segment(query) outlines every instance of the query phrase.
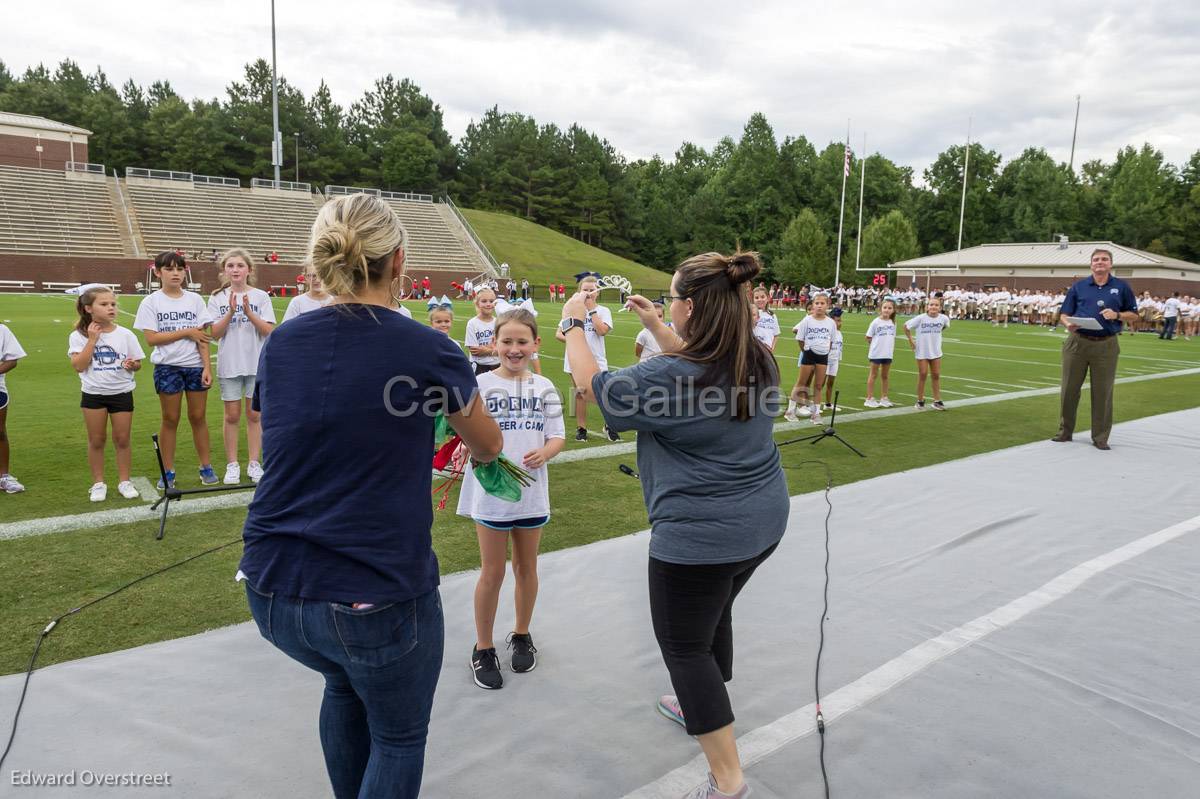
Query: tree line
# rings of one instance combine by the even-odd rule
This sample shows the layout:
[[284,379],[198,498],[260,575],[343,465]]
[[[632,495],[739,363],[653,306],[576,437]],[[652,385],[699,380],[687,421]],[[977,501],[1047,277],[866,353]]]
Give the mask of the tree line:
[[[709,250],[760,250],[772,280],[826,284],[832,281],[845,153],[840,141],[819,147],[802,135],[778,138],[763,113],[752,114],[738,138],[724,137],[709,150],[684,141],[670,158],[627,160],[605,138],[574,124],[565,129],[516,112],[487,109],[456,142],[447,132],[440,107],[411,80],[381,77],[347,108],[336,103],[323,80],[310,97],[279,77],[279,111],[284,153],[283,178],[303,181],[452,195],[461,206],[515,214],[641,263],[668,270],[686,255]],[[971,144],[963,243],[1050,241],[1060,233],[1075,239],[1100,239],[1200,262],[1200,150],[1178,167],[1150,144],[1122,147],[1111,161],[1091,160],[1075,172],[1035,146],[1006,162],[997,151]],[[117,88],[100,69],[89,75],[68,59],[52,72],[40,64],[15,77],[0,61],[0,110],[41,116],[92,130],[88,159],[118,170],[138,166],[241,178],[271,176],[271,67],[259,58],[219,98],[186,100],[164,80],[143,88],[131,80]],[[948,146],[916,181],[912,169],[876,152],[865,157],[861,262],[864,269],[956,247],[964,146]],[[841,272],[848,281],[865,282],[869,275],[855,273],[859,204],[860,153],[854,153],[847,185]]]

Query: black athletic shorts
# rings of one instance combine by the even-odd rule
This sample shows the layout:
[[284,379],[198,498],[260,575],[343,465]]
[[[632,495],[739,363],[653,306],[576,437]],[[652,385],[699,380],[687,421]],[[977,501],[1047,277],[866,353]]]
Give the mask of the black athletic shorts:
[[810,350],[804,350],[801,361],[801,365],[828,365],[829,353],[818,354]]
[[82,392],[80,408],[98,410],[103,409],[111,413],[131,413],[134,409],[133,392],[111,395],[101,395]]

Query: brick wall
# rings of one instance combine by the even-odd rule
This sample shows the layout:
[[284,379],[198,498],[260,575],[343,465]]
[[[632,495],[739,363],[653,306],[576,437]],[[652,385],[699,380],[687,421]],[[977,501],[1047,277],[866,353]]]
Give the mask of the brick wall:
[[[17,136],[0,134],[0,164],[23,167],[39,167],[38,153],[34,150],[38,140],[34,137]],[[65,163],[71,160],[71,142],[42,138],[43,153],[41,155],[41,164],[43,168],[61,170],[65,168]],[[77,139],[74,145],[75,161],[81,163],[88,161],[88,149],[87,144]]]

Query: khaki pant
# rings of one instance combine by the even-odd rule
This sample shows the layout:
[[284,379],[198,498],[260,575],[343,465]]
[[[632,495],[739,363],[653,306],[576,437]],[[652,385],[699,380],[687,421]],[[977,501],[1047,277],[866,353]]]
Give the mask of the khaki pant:
[[1071,436],[1075,428],[1077,408],[1084,379],[1090,369],[1091,417],[1091,436],[1094,443],[1107,445],[1112,423],[1112,402],[1115,376],[1119,352],[1119,345],[1116,335],[1095,340],[1072,332],[1064,342],[1062,348],[1061,412],[1059,435]]

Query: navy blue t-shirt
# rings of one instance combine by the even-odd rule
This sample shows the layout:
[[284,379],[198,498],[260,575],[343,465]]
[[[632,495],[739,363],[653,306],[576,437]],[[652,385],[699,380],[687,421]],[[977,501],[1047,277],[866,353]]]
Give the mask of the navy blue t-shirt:
[[1137,311],[1136,297],[1131,287],[1124,281],[1110,275],[1103,287],[1095,283],[1094,277],[1083,278],[1072,285],[1065,296],[1064,301],[1060,309],[1061,314],[1077,317],[1093,317],[1102,325],[1103,331],[1078,330],[1080,334],[1092,338],[1102,338],[1121,333],[1122,323],[1120,319],[1110,321],[1101,315],[1105,308],[1118,312]]
[[262,411],[265,469],[244,525],[244,554],[239,567],[257,589],[322,601],[378,603],[404,601],[428,592],[439,584],[438,562],[432,548],[431,464],[434,416],[439,407],[452,414],[467,406],[478,387],[467,359],[452,339],[401,315],[376,306],[334,305],[310,312],[279,326],[265,342],[259,362],[253,405]]

